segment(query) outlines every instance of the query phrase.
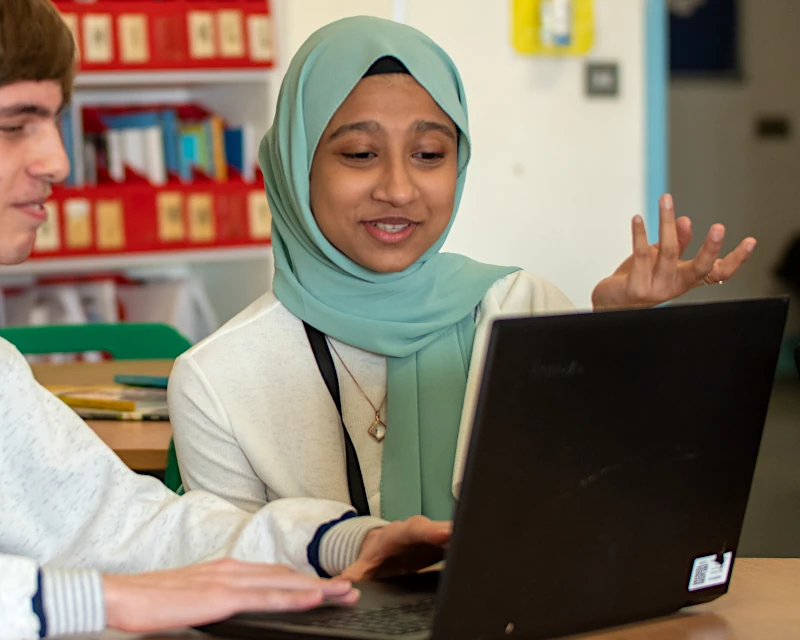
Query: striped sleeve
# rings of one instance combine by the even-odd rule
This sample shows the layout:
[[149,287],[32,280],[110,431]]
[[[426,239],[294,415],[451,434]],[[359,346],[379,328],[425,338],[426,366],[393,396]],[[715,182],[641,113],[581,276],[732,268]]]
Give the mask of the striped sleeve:
[[364,540],[369,531],[388,525],[387,521],[372,516],[356,517],[352,511],[341,518],[319,528],[308,550],[309,562],[321,577],[337,576],[357,560]]
[[94,571],[42,569],[41,596],[48,637],[81,633],[99,632],[105,628],[105,611],[102,581],[99,573]]

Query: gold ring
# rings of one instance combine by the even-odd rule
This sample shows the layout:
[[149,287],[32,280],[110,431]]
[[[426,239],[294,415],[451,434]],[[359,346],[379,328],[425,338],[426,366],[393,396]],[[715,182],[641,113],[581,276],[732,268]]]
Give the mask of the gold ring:
[[710,279],[710,274],[705,276],[702,280],[702,281],[704,285],[723,284],[723,280],[716,280]]

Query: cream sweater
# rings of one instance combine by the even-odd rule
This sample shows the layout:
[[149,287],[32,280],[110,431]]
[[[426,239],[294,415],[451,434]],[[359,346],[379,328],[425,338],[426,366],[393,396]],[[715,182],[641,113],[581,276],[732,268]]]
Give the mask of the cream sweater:
[[[341,419],[319,372],[301,321],[287,310],[270,291],[216,332],[177,359],[169,384],[169,406],[183,482],[190,488],[208,490],[251,512],[279,498],[304,496],[349,503]],[[454,493],[458,492],[491,321],[501,316],[565,312],[574,307],[554,285],[525,272],[516,272],[496,282],[479,305],[471,371],[468,381],[453,482]],[[332,352],[341,390],[344,421],[357,452],[372,514],[380,515],[380,482],[383,445],[367,434],[376,414],[336,354]],[[380,405],[386,393],[386,358],[334,341],[335,348],[374,406]]]
[[0,338],[0,620],[0,640],[24,640],[46,635],[100,631],[106,625],[100,572],[127,573],[169,568],[226,556],[247,560],[289,564],[310,572],[312,548],[322,566],[353,562],[365,532],[381,522],[357,517],[323,530],[322,525],[353,512],[346,503],[301,498],[274,502],[252,515],[210,494],[197,491],[180,498],[155,479],[132,473],[74,412],[36,383],[25,360],[14,347]]

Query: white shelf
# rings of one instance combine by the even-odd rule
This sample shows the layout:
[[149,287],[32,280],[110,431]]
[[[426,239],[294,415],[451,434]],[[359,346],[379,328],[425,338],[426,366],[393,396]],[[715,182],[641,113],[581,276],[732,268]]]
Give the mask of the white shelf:
[[34,275],[61,274],[74,274],[98,271],[112,271],[143,267],[187,265],[194,263],[231,262],[267,258],[271,252],[271,246],[249,246],[245,247],[187,250],[117,255],[66,258],[36,259],[15,266],[1,267],[0,272],[0,279]]
[[273,71],[269,69],[231,69],[193,70],[189,69],[176,71],[152,71],[86,72],[78,74],[75,84],[76,89],[95,88],[118,89],[128,87],[158,86],[177,87],[199,85],[258,83],[266,82]]
[[[72,107],[78,112],[85,106],[97,107],[108,105],[198,104],[221,116],[232,126],[249,125],[258,137],[268,129],[274,113],[274,103],[282,71],[278,68],[239,68],[221,69],[87,71],[77,75]],[[210,301],[221,321],[226,321],[271,287],[271,248],[263,246],[249,246],[235,249],[209,248],[140,254],[94,256],[85,258],[41,258],[10,268],[0,267],[0,284],[18,283],[22,286],[33,283],[39,277],[50,275],[77,275],[95,272],[119,272],[141,279],[191,276],[199,279],[207,290]],[[73,136],[75,142],[84,139],[80,119],[75,118]],[[83,154],[75,152],[74,157],[77,170],[81,171]]]

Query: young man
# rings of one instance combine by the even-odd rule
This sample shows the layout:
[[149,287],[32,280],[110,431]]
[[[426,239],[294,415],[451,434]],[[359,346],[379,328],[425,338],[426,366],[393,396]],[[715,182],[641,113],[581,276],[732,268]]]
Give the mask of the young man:
[[[209,494],[194,491],[179,499],[156,480],[131,473],[73,412],[36,383],[24,358],[7,341],[0,342],[0,640],[97,631],[106,627],[131,631],[151,631],[206,623],[245,610],[307,609],[329,599],[351,604],[358,597],[347,580],[326,581],[284,566],[253,564],[243,560],[279,563],[310,573],[315,568],[320,575],[342,573],[352,580],[414,569],[432,559],[431,550],[447,543],[450,525],[419,518],[391,525],[375,518],[353,518],[350,506],[324,500],[298,499],[276,501],[250,515]],[[57,125],[57,115],[70,96],[74,72],[75,47],[70,33],[49,0],[1,0],[0,5],[0,264],[18,264],[30,255],[53,183],[64,180],[69,168]],[[202,561],[212,562],[188,568],[175,568]]]

